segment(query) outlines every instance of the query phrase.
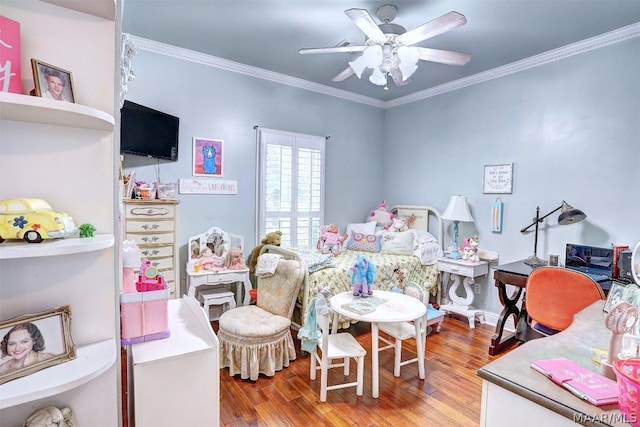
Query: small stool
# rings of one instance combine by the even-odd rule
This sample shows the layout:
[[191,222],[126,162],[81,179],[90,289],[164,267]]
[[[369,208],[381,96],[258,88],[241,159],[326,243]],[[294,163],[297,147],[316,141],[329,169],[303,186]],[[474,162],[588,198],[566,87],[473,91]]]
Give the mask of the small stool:
[[[235,297],[234,293],[224,288],[212,288],[214,289],[203,290],[199,292],[199,300],[203,307],[210,321],[218,320],[221,314],[226,310],[236,307]],[[222,306],[220,311],[217,312],[213,318],[210,314],[210,306]]]

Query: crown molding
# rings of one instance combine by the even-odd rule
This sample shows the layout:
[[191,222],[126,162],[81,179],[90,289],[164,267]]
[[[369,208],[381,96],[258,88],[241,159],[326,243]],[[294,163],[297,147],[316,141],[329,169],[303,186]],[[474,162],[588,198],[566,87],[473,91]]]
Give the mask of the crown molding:
[[140,49],[241,74],[328,95],[335,97],[384,109],[392,108],[435,96],[533,68],[634,38],[640,37],[640,22],[616,30],[515,62],[406,96],[387,101],[383,101],[301,79],[224,59],[135,36],[129,35],[131,41]]
[[640,22],[594,37],[518,61],[461,79],[437,86],[426,90],[385,102],[385,108],[391,108],[410,103],[494,79],[561,60],[576,55],[584,53],[603,47],[635,38],[640,37]]
[[274,82],[328,95],[339,98],[368,105],[379,108],[385,108],[385,102],[377,99],[356,94],[324,85],[251,66],[213,56],[131,35],[129,35],[130,40],[135,44],[137,48],[143,50],[209,66]]

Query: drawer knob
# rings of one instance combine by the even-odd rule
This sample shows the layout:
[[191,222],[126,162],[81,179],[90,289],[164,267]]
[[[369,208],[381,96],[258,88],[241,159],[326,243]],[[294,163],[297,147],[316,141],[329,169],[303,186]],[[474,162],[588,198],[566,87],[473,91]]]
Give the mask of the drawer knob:
[[154,242],[160,239],[156,236],[146,236],[141,239],[145,242]]
[[159,228],[159,224],[144,224],[142,227],[143,229],[148,230],[154,230],[158,228]]

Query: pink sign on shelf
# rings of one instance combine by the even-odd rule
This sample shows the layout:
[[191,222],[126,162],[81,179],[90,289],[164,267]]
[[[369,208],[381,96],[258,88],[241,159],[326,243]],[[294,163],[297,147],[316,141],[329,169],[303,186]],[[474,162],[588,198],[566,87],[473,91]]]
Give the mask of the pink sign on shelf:
[[21,57],[20,34],[20,23],[0,15],[0,92],[8,92],[22,94],[21,85]]

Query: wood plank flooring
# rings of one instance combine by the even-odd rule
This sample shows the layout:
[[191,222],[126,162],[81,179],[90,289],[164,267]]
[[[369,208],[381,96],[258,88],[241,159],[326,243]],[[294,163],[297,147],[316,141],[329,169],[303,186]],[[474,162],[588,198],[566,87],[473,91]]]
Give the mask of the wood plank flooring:
[[[220,427],[256,426],[377,426],[425,426],[479,426],[481,401],[481,380],[476,374],[477,369],[500,356],[488,356],[488,349],[494,326],[476,324],[476,329],[469,329],[467,321],[447,316],[440,332],[433,332],[427,337],[426,354],[426,380],[419,380],[416,363],[402,367],[400,378],[393,377],[393,349],[380,353],[380,399],[371,398],[371,342],[370,325],[362,322],[351,326],[349,330],[368,351],[365,361],[364,396],[356,397],[355,388],[329,391],[326,403],[319,402],[319,373],[315,382],[309,379],[310,356],[301,354],[295,330],[293,334],[299,357],[272,378],[262,376],[255,382],[229,376],[227,369],[221,370],[221,406]],[[403,357],[415,355],[415,342],[411,340],[403,343]],[[333,377],[342,380],[341,368],[330,370],[329,385]],[[213,322],[214,330],[217,330],[217,322]],[[351,374],[355,378],[355,364]]]

